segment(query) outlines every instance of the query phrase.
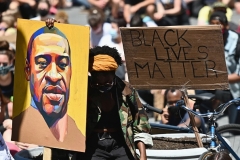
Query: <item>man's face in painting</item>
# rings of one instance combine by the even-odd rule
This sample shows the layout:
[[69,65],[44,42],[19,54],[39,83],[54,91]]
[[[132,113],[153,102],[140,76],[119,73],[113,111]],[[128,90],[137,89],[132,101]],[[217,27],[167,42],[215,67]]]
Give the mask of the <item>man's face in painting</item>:
[[31,94],[34,101],[38,109],[42,112],[51,117],[52,116],[61,115],[67,112],[67,105],[69,97],[69,92],[71,75],[71,71],[70,52],[69,45],[66,39],[56,34],[49,33],[45,33],[38,36],[33,40],[32,46],[32,50],[28,66],[29,70],[30,71],[26,71],[30,84]]

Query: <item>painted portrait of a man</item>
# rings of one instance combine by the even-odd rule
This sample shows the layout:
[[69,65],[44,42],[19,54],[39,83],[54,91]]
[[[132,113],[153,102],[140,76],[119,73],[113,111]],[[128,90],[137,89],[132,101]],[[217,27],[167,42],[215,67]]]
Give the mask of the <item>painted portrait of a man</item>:
[[[18,35],[21,42],[23,41],[21,34],[27,36],[25,48],[19,44],[18,49],[19,53],[25,52],[23,61],[22,55],[19,54],[16,60],[16,66],[18,66],[16,73],[20,80],[16,82],[16,87],[18,84],[22,91],[15,92],[14,99],[16,101],[16,107],[13,118],[13,125],[12,140],[22,142],[63,149],[79,151],[85,151],[86,104],[86,95],[81,93],[86,93],[87,89],[85,87],[87,83],[87,78],[81,78],[81,75],[87,74],[88,69],[87,65],[83,64],[82,65],[86,66],[81,68],[81,64],[76,62],[79,52],[82,53],[79,48],[82,47],[83,53],[85,53],[79,56],[88,56],[88,50],[83,47],[84,43],[80,45],[74,44],[75,36],[68,28],[75,27],[81,30],[75,31],[78,36],[87,31],[87,28],[76,26],[61,25],[50,28],[46,27],[43,23],[37,22],[38,27],[34,30],[32,29],[30,33],[26,30],[20,30]],[[27,20],[21,20],[18,24],[18,28],[22,28],[28,24],[33,24],[37,23]],[[88,60],[83,57],[83,61]],[[79,102],[75,100],[79,98]]]
[[31,106],[39,111],[43,117],[46,123],[57,140],[63,142],[64,138],[67,133],[67,106],[69,98],[69,94],[71,77],[71,71],[70,46],[66,37],[62,32],[55,27],[50,30],[46,27],[43,27],[35,32],[29,40],[27,54],[25,70],[26,75],[26,79],[30,82],[31,102]]

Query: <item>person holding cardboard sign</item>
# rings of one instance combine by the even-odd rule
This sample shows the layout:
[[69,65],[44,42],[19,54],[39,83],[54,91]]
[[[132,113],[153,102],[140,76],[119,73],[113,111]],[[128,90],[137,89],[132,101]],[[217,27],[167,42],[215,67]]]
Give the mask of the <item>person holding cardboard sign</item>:
[[138,159],[135,149],[135,145],[137,146],[140,152],[140,160],[146,160],[146,146],[152,146],[152,139],[149,133],[150,127],[146,113],[142,106],[135,89],[131,87],[129,83],[123,81],[115,75],[115,71],[122,62],[121,58],[118,52],[115,48],[111,48],[107,46],[98,47],[97,47],[90,49],[89,64],[89,71],[91,75],[89,78],[88,101],[87,124],[87,137],[85,157],[86,160],[91,159],[100,159],[100,157],[105,157],[102,159],[117,159],[121,160],[134,159]]

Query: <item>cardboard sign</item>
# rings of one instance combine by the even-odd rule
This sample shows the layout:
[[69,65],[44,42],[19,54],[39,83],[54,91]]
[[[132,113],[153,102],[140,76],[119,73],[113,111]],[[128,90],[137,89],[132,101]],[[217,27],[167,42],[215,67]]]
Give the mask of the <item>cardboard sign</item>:
[[89,27],[55,23],[53,28],[50,29],[46,27],[45,22],[18,19],[17,26],[18,24],[17,37],[16,56],[14,90],[14,100],[12,140],[54,148],[58,148],[83,152],[85,151],[86,115],[88,67],[89,41]]
[[220,26],[172,26],[170,27],[162,27],[120,28],[126,61],[128,75],[130,83],[137,89],[158,89],[179,88],[186,87],[186,89],[228,89],[228,84],[227,73],[225,60],[223,39]]

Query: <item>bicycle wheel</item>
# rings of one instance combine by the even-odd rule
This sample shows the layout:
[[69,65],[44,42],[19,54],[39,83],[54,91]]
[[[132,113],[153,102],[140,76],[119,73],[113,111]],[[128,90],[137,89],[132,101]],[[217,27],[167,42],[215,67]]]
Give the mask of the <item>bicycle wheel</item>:
[[[221,136],[225,138],[230,142],[230,146],[234,151],[237,155],[240,155],[240,142],[239,144],[240,138],[240,124],[226,124],[228,125],[224,125],[217,128],[216,129]],[[232,157],[233,160],[235,158],[231,155],[229,155]]]
[[198,160],[207,160],[208,158],[209,157],[214,154],[214,152],[208,151],[205,152],[200,156]]

